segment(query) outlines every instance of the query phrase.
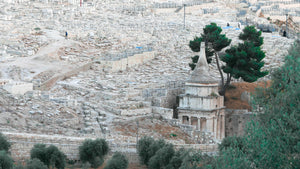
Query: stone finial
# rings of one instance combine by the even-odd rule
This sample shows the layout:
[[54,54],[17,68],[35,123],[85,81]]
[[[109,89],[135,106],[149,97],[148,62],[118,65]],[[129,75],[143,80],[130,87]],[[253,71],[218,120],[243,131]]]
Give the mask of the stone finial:
[[205,43],[203,42],[201,42],[200,47],[199,58],[196,66],[196,70],[197,68],[200,69],[202,70],[200,71],[208,71],[209,69],[206,57],[205,48]]
[[216,83],[219,81],[216,79],[210,74],[205,52],[205,43],[203,42],[201,42],[200,47],[199,58],[195,68],[188,82],[197,83]]

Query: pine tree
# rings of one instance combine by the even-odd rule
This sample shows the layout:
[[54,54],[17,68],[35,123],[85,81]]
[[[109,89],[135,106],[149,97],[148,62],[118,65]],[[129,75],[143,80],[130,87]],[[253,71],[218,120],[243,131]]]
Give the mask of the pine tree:
[[[266,54],[261,50],[261,46],[263,43],[263,39],[261,36],[261,32],[256,30],[254,26],[248,26],[244,28],[242,33],[239,36],[240,40],[243,40],[244,42],[230,48],[226,50],[226,54],[219,58],[219,52],[230,44],[231,40],[227,38],[223,33],[221,35],[222,29],[214,23],[209,24],[203,30],[204,33],[199,37],[195,37],[193,41],[190,41],[189,47],[195,52],[198,52],[200,49],[200,44],[203,40],[205,42],[207,59],[209,64],[211,61],[211,57],[214,53],[215,57],[217,66],[221,77],[221,84],[219,94],[223,96],[225,95],[226,90],[229,85],[232,78],[241,78],[247,82],[254,82],[268,74],[268,71],[260,71],[264,64],[263,60]],[[197,63],[199,56],[195,55],[192,59],[193,63],[188,64],[193,70],[195,67],[195,63]],[[225,61],[225,65],[220,66],[220,58],[224,63]],[[226,73],[226,79],[225,77],[223,73]]]
[[225,95],[226,90],[230,83],[232,77],[236,79],[242,78],[245,82],[254,82],[268,74],[268,71],[261,71],[261,69],[264,65],[263,59],[265,58],[265,53],[262,51],[260,46],[263,44],[263,39],[261,36],[260,38],[261,32],[256,30],[254,26],[248,26],[243,29],[243,32],[239,36],[240,39],[245,41],[243,43],[239,43],[237,46],[233,46],[226,50],[226,54],[220,58],[226,64],[222,68],[223,72],[227,74],[227,79],[225,83],[222,82],[220,93],[221,95]]
[[[210,25],[206,25],[204,29],[203,30],[204,33],[199,37],[194,38],[194,40],[190,42],[189,47],[195,52],[199,51],[200,49],[200,44],[202,41],[205,42],[205,46],[207,59],[209,64],[211,61],[211,57],[214,53],[215,56],[217,67],[219,71],[221,78],[221,83],[222,89],[225,84],[224,81],[224,77],[219,61],[219,53],[222,49],[226,47],[231,43],[231,39],[228,39],[225,34],[221,34],[222,30],[216,23],[211,23]],[[189,65],[192,69],[196,66],[193,63]],[[196,57],[192,58],[194,63],[197,63],[195,58]],[[227,81],[231,79],[227,76]],[[221,93],[219,94],[223,95],[225,94]]]
[[[221,34],[222,30],[221,28],[214,23],[209,24],[211,25],[206,25],[206,26],[203,30],[204,33],[200,35],[202,36],[200,37],[195,37],[194,40],[190,41],[189,46],[193,52],[199,52],[200,50],[200,46],[201,42],[205,42],[205,51],[208,64],[209,62],[210,64],[212,60],[212,56],[230,44],[231,40],[227,38],[226,37],[224,34]],[[193,71],[195,67],[199,57],[197,54],[196,56],[192,57],[192,63],[189,64],[189,65]]]

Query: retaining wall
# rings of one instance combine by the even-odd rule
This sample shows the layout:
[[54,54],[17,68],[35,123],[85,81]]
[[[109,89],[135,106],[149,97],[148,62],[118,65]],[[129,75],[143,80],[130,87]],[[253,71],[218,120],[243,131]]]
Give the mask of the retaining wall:
[[[11,150],[10,148],[11,156],[16,160],[24,160],[30,158],[30,151],[35,144],[42,143],[48,145],[54,145],[58,147],[62,151],[65,153],[68,159],[77,160],[79,159],[79,153],[78,149],[79,147],[85,139],[95,139],[95,137],[71,137],[59,135],[46,135],[36,134],[22,133],[2,132],[3,136],[4,134],[11,143]],[[136,139],[135,137],[122,137],[123,141],[116,144],[116,140],[121,138],[118,135],[118,138],[109,137],[105,139],[109,142],[109,146],[112,152],[118,151],[126,154],[130,161],[130,163],[138,163],[138,156],[136,153],[136,143],[132,141]],[[212,152],[217,152],[218,144],[176,144],[173,146],[177,149],[182,148],[189,148],[198,149],[202,151],[207,153]]]

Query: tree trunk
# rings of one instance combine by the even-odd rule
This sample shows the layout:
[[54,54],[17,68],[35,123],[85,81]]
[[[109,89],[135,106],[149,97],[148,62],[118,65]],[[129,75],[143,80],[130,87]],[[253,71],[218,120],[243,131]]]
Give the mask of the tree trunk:
[[216,51],[215,53],[214,51],[217,65],[221,78],[221,86],[224,86],[224,78],[223,73],[220,67],[219,61],[219,57]]
[[219,92],[220,95],[223,96],[225,95],[226,88],[225,90],[224,86],[225,88],[224,79],[223,72],[222,72],[219,61],[219,57],[217,53],[218,52],[215,52],[215,56],[217,65],[221,78],[221,88]]
[[226,83],[223,85],[222,85],[220,90],[219,93],[222,97],[223,95],[225,99],[225,94],[228,87],[231,81],[232,76],[230,75],[232,74],[227,74],[227,76]]

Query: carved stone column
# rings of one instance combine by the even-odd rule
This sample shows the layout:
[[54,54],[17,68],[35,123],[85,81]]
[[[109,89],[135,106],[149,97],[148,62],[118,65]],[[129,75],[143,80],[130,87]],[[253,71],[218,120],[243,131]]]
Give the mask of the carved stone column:
[[200,132],[201,130],[201,119],[200,118],[196,119],[198,120],[197,128]]

